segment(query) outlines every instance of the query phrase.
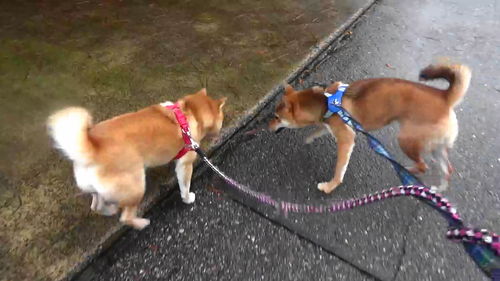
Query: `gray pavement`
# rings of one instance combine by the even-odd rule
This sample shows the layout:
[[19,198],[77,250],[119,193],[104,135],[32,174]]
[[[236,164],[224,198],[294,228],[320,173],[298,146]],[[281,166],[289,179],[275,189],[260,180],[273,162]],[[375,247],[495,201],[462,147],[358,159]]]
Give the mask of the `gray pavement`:
[[[409,198],[399,198],[346,212],[329,215],[278,215],[274,211],[232,191],[215,177],[210,181],[208,173],[204,181],[194,183],[198,201],[194,206],[182,206],[176,195],[151,212],[152,225],[143,232],[130,232],[90,268],[95,280],[213,280],[361,280],[373,278],[377,280],[488,280],[467,255],[461,246],[445,239],[446,222],[437,213],[426,205]],[[500,101],[500,40],[498,36],[500,12],[495,0],[407,1],[388,0],[379,2],[360,21],[349,36],[336,44],[306,72],[295,86],[300,88],[333,80],[351,81],[369,77],[389,76],[416,80],[419,70],[442,55],[467,64],[473,69],[472,85],[464,101],[457,110],[461,133],[450,157],[457,171],[445,196],[455,202],[466,223],[500,231],[500,191],[496,184],[500,179],[499,107]],[[278,134],[263,132],[251,137],[242,133],[231,140],[216,158],[221,169],[238,180],[279,199],[313,203],[344,199],[370,193],[399,183],[388,163],[372,153],[360,135],[343,184],[331,195],[325,195],[316,190],[316,183],[331,178],[335,157],[335,142],[327,136],[310,145],[302,144],[309,129],[297,131],[288,130]],[[394,138],[395,128],[391,127],[375,133],[400,160],[405,161]],[[272,113],[272,103],[245,130],[262,127]],[[224,196],[208,191],[208,187],[225,190]],[[226,199],[228,195],[242,204]]]
[[262,217],[258,214],[232,200],[212,187],[208,181],[195,183],[198,196],[197,204],[187,206],[177,198],[177,194],[160,204],[148,215],[155,223],[141,232],[131,231],[117,242],[112,248],[99,258],[77,279],[82,280],[302,280],[306,276],[316,280],[374,280],[374,279],[313,244]]

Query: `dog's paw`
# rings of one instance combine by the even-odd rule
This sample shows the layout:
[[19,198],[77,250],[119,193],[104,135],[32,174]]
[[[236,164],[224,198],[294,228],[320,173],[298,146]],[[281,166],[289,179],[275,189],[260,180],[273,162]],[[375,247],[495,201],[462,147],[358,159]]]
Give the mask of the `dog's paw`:
[[118,206],[115,204],[105,204],[101,209],[96,211],[101,215],[108,216],[113,216],[113,215],[117,214],[118,210]]
[[182,198],[182,201],[186,204],[192,204],[195,200],[195,194],[192,192],[190,192],[187,197],[188,198]]
[[445,192],[448,188],[448,183],[446,182],[447,183],[442,183],[438,186],[433,185],[431,186],[431,190],[433,190],[435,192],[442,193],[440,192]]
[[132,221],[132,225],[135,229],[140,230],[144,229],[146,227],[150,224],[150,220],[149,219],[141,218],[136,218]]
[[337,182],[332,183],[328,182],[321,182],[323,183],[319,183],[317,187],[318,187],[318,189],[326,193],[327,194],[331,193],[340,183],[335,183]]
[[335,188],[333,187],[332,186],[329,182],[321,182],[323,183],[319,183],[317,187],[318,187],[319,190],[324,192],[328,194],[329,193]]
[[415,166],[405,166],[405,169],[409,171],[410,173],[415,175],[420,174],[420,173],[419,169]]
[[328,185],[328,183],[324,182],[320,183],[319,182],[317,186],[318,190],[323,191],[324,191],[325,187],[326,189]]

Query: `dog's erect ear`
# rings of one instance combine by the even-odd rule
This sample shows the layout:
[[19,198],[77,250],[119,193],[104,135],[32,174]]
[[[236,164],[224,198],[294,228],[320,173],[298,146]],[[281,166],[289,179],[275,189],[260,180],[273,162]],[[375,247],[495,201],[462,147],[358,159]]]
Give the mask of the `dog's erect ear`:
[[199,93],[206,96],[208,95],[207,92],[206,88],[202,88],[198,93]]
[[295,91],[293,87],[291,85],[287,84],[285,86],[285,96],[290,94],[294,92]]
[[227,99],[227,97],[224,97],[222,98],[218,100],[217,100],[219,108],[219,110],[221,110],[225,104]]
[[341,81],[337,81],[331,84],[326,88],[326,92],[330,93],[334,93],[342,83]]

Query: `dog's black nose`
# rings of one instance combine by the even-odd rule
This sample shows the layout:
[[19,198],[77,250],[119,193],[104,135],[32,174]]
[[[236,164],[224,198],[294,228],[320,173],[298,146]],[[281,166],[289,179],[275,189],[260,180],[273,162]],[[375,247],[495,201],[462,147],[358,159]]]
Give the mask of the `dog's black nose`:
[[275,134],[281,133],[280,132],[284,129],[286,128],[283,127],[278,128],[275,132]]

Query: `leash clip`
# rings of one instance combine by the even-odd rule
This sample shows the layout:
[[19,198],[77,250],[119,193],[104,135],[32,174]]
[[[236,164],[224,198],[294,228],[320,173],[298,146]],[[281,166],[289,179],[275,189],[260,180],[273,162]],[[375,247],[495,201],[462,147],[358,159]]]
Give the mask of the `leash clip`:
[[196,150],[201,147],[200,146],[193,138],[191,135],[190,131],[188,130],[181,129],[182,133],[188,137],[191,143],[192,144],[188,144],[185,146],[194,150]]
[[196,150],[200,148],[200,145],[195,141],[191,138],[191,143],[190,147],[194,150]]

